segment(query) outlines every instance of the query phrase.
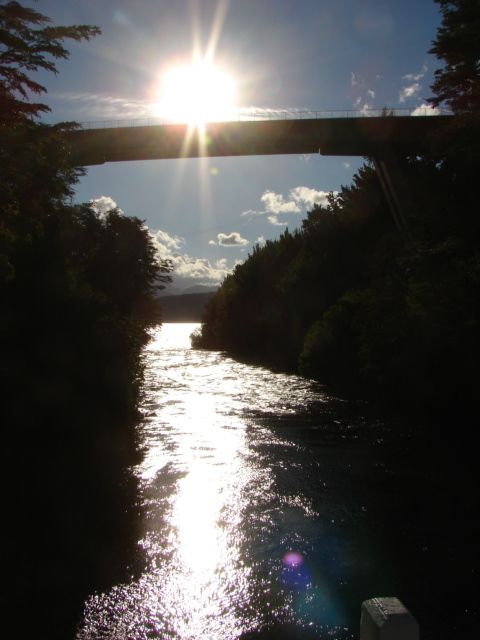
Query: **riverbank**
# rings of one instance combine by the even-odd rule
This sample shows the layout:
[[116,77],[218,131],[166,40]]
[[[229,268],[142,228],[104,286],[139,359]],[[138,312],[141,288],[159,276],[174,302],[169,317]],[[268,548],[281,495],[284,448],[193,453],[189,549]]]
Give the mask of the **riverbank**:
[[30,638],[33,626],[39,631],[48,629],[48,638],[63,640],[73,637],[87,597],[95,591],[101,591],[127,579],[138,569],[139,510],[137,505],[138,483],[131,471],[132,465],[138,462],[133,435],[137,417],[121,413],[108,403],[91,405],[87,402],[85,408],[77,406],[75,412],[59,414],[46,425],[36,419],[36,432],[4,442],[3,486],[9,488],[4,495],[4,541],[5,547],[3,608],[15,626],[15,638]]

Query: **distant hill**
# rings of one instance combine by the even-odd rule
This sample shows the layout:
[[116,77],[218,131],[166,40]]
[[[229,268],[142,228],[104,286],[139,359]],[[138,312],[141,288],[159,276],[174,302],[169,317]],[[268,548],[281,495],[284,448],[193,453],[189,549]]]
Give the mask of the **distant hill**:
[[164,288],[158,291],[156,295],[160,298],[190,294],[206,293],[210,293],[216,291],[219,286],[193,285],[189,286],[185,288],[181,288],[171,283],[167,283]]
[[203,293],[203,294],[215,292],[218,288],[218,286],[195,285],[183,289],[182,294],[186,295],[187,294],[196,294]]
[[179,295],[162,296],[160,300],[162,312],[162,322],[201,322],[202,317],[205,306],[209,299],[213,296],[213,292],[208,292],[204,293],[194,293]]

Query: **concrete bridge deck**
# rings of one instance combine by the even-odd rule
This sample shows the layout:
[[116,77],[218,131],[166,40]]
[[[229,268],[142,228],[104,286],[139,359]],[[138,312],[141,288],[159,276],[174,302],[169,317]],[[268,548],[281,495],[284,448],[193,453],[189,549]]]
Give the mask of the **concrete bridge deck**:
[[421,153],[429,136],[452,117],[447,115],[430,116],[402,116],[296,119],[208,123],[203,130],[183,124],[119,127],[78,130],[67,134],[71,142],[74,161],[77,165],[91,166],[107,162],[184,158],[286,154],[317,154],[339,156],[375,156],[387,149],[401,155],[414,152]]

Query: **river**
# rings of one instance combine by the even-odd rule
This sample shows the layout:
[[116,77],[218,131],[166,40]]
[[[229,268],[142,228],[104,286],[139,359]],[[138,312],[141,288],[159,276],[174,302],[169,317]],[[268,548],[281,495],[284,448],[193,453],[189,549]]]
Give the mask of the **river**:
[[[367,408],[349,403],[329,393],[325,387],[303,378],[237,362],[223,354],[189,349],[189,334],[199,325],[165,324],[146,349],[144,416],[139,435],[145,458],[135,471],[141,481],[144,518],[140,546],[147,559],[144,573],[104,594],[95,594],[88,600],[77,640],[158,638],[228,640],[253,637],[308,637],[345,639],[357,637],[362,599],[385,595],[408,596],[408,582],[419,585],[404,561],[407,551],[401,552],[392,532],[409,526],[398,514],[408,500],[397,493],[399,482],[413,482],[402,462],[402,445],[386,445],[392,428],[368,415]],[[414,548],[427,555],[429,541],[416,530]]]

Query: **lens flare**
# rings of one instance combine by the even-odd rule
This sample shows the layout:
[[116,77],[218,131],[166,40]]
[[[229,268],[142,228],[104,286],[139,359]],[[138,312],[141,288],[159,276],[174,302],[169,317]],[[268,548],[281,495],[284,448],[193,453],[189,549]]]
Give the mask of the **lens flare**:
[[286,567],[293,568],[298,567],[303,564],[304,559],[302,555],[298,552],[290,551],[283,557],[283,562]]

